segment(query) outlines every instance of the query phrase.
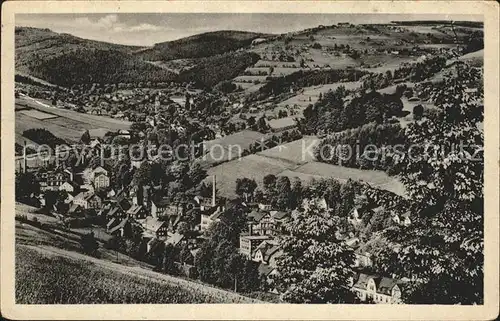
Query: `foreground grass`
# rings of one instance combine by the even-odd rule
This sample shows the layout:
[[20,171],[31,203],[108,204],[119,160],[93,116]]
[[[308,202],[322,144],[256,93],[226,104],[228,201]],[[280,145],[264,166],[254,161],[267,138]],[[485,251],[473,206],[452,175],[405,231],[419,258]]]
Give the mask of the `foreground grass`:
[[65,257],[45,255],[36,250],[19,245],[16,249],[16,272],[15,281],[16,303],[21,304],[83,304],[106,303],[223,303],[238,302],[238,298],[205,291],[198,291],[192,288],[187,289],[179,285],[122,273],[100,266],[88,261],[70,259]]

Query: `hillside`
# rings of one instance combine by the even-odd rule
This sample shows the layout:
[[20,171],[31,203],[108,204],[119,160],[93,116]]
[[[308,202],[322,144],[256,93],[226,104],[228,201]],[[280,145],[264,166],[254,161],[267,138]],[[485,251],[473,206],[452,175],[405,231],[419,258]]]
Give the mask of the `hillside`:
[[194,67],[191,68],[180,73],[178,79],[180,81],[193,82],[198,85],[208,87],[213,86],[222,81],[231,79],[236,77],[248,67],[254,65],[259,60],[259,56],[254,53],[242,51],[243,52],[231,52],[199,59]]
[[130,53],[139,47],[118,45],[114,44],[83,39],[71,35],[56,33],[46,29],[18,27],[15,32],[16,58],[15,62],[16,72],[33,76],[57,85],[66,86],[74,84],[93,83],[138,82],[142,81],[163,82],[170,81],[175,77],[174,73],[157,66],[147,63]]
[[[36,208],[16,203],[16,219],[27,217],[24,223],[16,221],[16,279],[15,290],[17,302],[25,304],[123,303],[127,302],[140,303],[256,303],[261,301],[196,282],[152,271],[148,264],[133,259],[123,254],[117,255],[115,251],[106,249],[102,245],[99,249],[99,258],[85,255],[81,251],[79,243],[81,233],[90,230],[75,229],[71,230],[60,227],[57,219],[51,216],[35,213]],[[100,243],[110,237],[96,227],[92,229]]]
[[250,32],[236,31],[215,31],[196,35],[184,38],[178,40],[165,42],[156,44],[151,48],[139,51],[135,54],[145,60],[154,61],[162,61],[178,59],[195,58],[207,57],[227,52],[236,50],[245,46],[249,46],[254,39],[268,36],[262,34]]

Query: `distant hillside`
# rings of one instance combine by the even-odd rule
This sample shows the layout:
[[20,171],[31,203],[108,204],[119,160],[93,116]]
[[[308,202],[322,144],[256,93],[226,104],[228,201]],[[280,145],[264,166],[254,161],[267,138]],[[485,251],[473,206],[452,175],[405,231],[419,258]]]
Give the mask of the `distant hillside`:
[[17,72],[36,77],[57,85],[66,86],[73,84],[98,82],[99,83],[136,82],[146,81],[159,82],[171,81],[175,76],[175,74],[158,66],[150,64],[131,54],[131,52],[136,50],[140,47],[120,45],[83,39],[67,34],[59,34],[46,29],[16,27],[15,35],[16,57],[15,64]]
[[[407,26],[414,25],[436,25],[443,24],[447,25],[450,24],[450,20],[415,20],[413,21],[392,21],[390,22],[395,24],[402,25],[409,25]],[[483,28],[484,26],[483,22],[469,21],[454,21],[453,24],[459,26],[478,28]]]
[[195,58],[207,57],[235,50],[250,45],[253,40],[260,37],[265,37],[269,35],[250,32],[236,31],[217,31],[192,36],[173,41],[165,42],[156,44],[151,48],[136,52],[136,54],[146,60],[153,61],[162,61],[178,59]]
[[180,73],[177,79],[182,82],[195,82],[196,85],[200,87],[206,87],[213,86],[222,81],[231,79],[237,76],[248,67],[253,65],[261,58],[257,54],[244,51],[239,52],[231,52],[200,59],[194,67]]

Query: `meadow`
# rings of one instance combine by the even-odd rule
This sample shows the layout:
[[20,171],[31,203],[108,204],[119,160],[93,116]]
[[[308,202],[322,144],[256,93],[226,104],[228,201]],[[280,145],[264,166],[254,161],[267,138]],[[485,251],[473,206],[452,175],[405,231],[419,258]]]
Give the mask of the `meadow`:
[[384,171],[370,170],[364,170],[328,164],[315,161],[313,154],[305,153],[302,156],[302,146],[315,145],[318,141],[317,137],[310,136],[292,142],[234,160],[212,167],[207,170],[208,175],[217,175],[217,187],[219,195],[230,198],[236,197],[235,190],[236,185],[235,181],[237,177],[245,177],[254,179],[261,189],[263,178],[267,175],[286,176],[292,179],[296,177],[300,179],[305,183],[313,179],[332,178],[342,181],[350,179],[364,181],[375,187],[390,191],[403,196],[406,192],[403,185],[394,177],[389,176]]
[[40,249],[24,246],[16,247],[15,289],[16,303],[21,304],[95,304],[154,303],[158,304],[179,303],[246,303],[256,301],[235,294],[211,288],[207,290],[201,285],[194,283],[189,287],[180,283],[167,282],[149,275],[142,275],[136,271],[113,264],[108,266],[87,260],[60,256]]

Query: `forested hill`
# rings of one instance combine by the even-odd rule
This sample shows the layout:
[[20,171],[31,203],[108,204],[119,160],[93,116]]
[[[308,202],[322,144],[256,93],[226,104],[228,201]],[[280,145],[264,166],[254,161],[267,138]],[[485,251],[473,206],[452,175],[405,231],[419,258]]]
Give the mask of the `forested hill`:
[[[236,76],[247,67],[255,63],[259,56],[245,52],[239,53],[237,49],[250,45],[253,39],[267,36],[258,33],[235,31],[221,31],[206,33],[169,42],[161,43],[149,48],[122,45],[83,39],[67,34],[54,32],[48,29],[25,27],[16,27],[15,34],[16,60],[15,59],[16,73],[36,77],[53,84],[68,87],[74,84],[91,83],[131,83],[146,82],[159,83],[175,81],[194,81],[202,85],[213,85]],[[179,75],[168,69],[150,62],[193,58],[193,68],[188,72],[183,72]],[[221,67],[215,71],[214,66]]]
[[196,35],[184,38],[178,40],[165,42],[156,44],[151,48],[140,51],[136,54],[145,60],[154,61],[161,61],[177,59],[194,58],[198,58],[212,56],[236,50],[250,45],[253,40],[257,38],[270,36],[264,34],[240,31],[216,31]]
[[107,83],[137,81],[165,82],[173,80],[176,75],[171,72],[143,61],[130,53],[141,47],[121,45],[84,39],[67,34],[60,34],[47,29],[16,27],[15,32],[15,62],[16,72],[31,75],[57,85],[65,86],[82,83]]

